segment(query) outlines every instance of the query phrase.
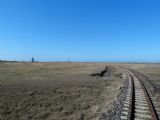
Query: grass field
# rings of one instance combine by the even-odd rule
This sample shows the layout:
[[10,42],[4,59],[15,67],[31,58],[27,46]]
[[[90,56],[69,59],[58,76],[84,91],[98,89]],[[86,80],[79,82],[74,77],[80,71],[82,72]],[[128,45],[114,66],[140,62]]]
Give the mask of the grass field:
[[93,73],[99,72],[104,69],[107,65],[106,63],[18,63],[0,62],[0,120],[96,120],[98,117],[100,115],[109,108],[110,104],[115,98],[118,93],[119,89],[123,84],[123,80],[119,78],[115,77],[109,80],[103,78],[90,76]]
[[124,68],[124,66],[138,71],[145,75],[149,77],[149,78],[152,82],[160,85],[160,64],[156,63],[158,64],[154,63],[156,64],[151,63],[153,64],[149,63],[151,64],[147,63],[149,64],[121,64],[121,66],[123,66]]

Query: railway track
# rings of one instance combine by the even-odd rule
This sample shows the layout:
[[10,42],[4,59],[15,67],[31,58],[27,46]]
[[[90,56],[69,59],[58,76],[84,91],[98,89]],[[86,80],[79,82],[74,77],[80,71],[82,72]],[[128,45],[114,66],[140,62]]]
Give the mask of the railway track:
[[159,104],[148,94],[147,90],[144,85],[142,81],[136,76],[134,74],[127,70],[127,74],[129,82],[128,81],[128,85],[127,94],[124,102],[123,109],[121,113],[121,119],[124,120],[159,120],[160,118],[160,108],[155,105]]

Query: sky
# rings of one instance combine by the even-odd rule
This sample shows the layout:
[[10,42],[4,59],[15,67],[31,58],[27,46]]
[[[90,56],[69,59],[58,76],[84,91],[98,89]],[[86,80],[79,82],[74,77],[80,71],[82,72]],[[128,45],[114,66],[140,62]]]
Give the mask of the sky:
[[67,61],[68,57],[72,61],[92,61],[129,62],[160,62],[160,0],[87,0],[0,0],[0,59],[5,60],[11,60],[30,61],[32,56],[38,61]]

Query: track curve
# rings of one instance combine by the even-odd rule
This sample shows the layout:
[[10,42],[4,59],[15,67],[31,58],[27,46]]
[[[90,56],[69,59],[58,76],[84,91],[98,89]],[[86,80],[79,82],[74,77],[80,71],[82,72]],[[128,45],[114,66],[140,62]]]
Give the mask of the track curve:
[[126,73],[128,77],[128,82],[127,94],[124,103],[123,109],[121,115],[121,119],[124,120],[158,120],[160,119],[160,115],[156,109],[155,108],[151,98],[146,88],[143,83],[143,81],[130,71],[127,69],[125,69]]

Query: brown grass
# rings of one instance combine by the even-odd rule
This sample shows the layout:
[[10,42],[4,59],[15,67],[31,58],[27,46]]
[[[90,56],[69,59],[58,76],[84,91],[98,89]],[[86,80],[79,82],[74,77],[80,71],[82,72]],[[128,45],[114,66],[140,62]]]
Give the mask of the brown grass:
[[152,63],[148,64],[150,63],[146,64],[145,63],[141,64],[129,64],[125,63],[127,64],[117,64],[115,65],[120,65],[121,66],[130,68],[140,72],[149,77],[149,79],[153,82],[157,84],[160,84],[160,64],[155,64],[157,63],[153,64],[154,63],[150,64]]
[[106,80],[99,78],[90,76],[91,73],[99,72],[105,68],[107,64],[103,63],[0,63],[0,120],[96,120],[100,114],[109,108],[105,107],[110,104],[114,99],[118,92],[118,88],[122,86],[122,81],[119,79]]

